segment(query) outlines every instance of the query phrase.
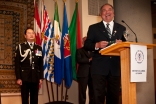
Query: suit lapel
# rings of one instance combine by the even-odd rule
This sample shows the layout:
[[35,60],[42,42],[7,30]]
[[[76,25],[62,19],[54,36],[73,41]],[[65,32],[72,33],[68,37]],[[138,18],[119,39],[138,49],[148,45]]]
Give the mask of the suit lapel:
[[99,28],[103,35],[109,39],[109,36],[107,31],[103,23],[103,22],[102,20],[99,24]]
[[112,35],[112,40],[117,39],[117,34],[118,30],[117,32],[118,28],[118,27],[117,23],[114,22],[114,25]]

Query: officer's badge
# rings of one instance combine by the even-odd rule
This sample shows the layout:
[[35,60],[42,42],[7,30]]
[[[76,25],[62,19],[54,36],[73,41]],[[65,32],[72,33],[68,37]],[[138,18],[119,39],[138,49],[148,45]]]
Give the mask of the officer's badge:
[[42,51],[39,51],[38,49],[36,50],[35,51],[35,55],[38,56],[42,56]]

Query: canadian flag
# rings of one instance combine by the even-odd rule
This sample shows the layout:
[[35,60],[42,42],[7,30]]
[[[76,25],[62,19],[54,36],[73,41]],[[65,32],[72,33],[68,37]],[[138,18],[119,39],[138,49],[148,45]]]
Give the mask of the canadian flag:
[[38,9],[38,6],[35,0],[34,1],[34,5],[35,11],[34,9],[35,14],[34,15],[34,29],[36,40],[36,44],[41,45],[42,41],[41,32],[41,23]]

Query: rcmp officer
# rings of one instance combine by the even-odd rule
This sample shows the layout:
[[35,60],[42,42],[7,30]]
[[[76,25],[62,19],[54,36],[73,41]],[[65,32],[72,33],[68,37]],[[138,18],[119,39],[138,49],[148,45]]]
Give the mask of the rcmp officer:
[[42,52],[42,48],[34,43],[35,35],[33,29],[29,28],[25,30],[25,35],[24,35],[27,41],[18,45],[16,49],[15,58],[15,72],[18,86],[19,84],[21,88],[21,90],[22,104],[29,104],[29,91],[30,93],[30,104],[38,104],[38,95],[39,85],[42,84],[43,74],[43,63]]

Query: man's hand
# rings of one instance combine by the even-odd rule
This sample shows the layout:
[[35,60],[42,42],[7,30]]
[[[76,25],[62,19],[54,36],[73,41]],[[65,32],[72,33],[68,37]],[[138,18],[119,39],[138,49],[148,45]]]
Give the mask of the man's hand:
[[121,43],[123,41],[121,40],[117,40],[116,38],[116,43]]
[[42,80],[41,78],[39,81],[39,85],[41,85],[43,81]]
[[108,44],[108,42],[106,41],[99,41],[101,42],[97,42],[95,46],[95,48],[105,48]]
[[18,79],[17,82],[18,85],[22,85],[22,80],[20,79]]
[[39,90],[41,88],[42,84],[42,83],[43,82],[41,78],[39,81]]
[[90,57],[89,62],[92,61],[92,57],[91,59]]

